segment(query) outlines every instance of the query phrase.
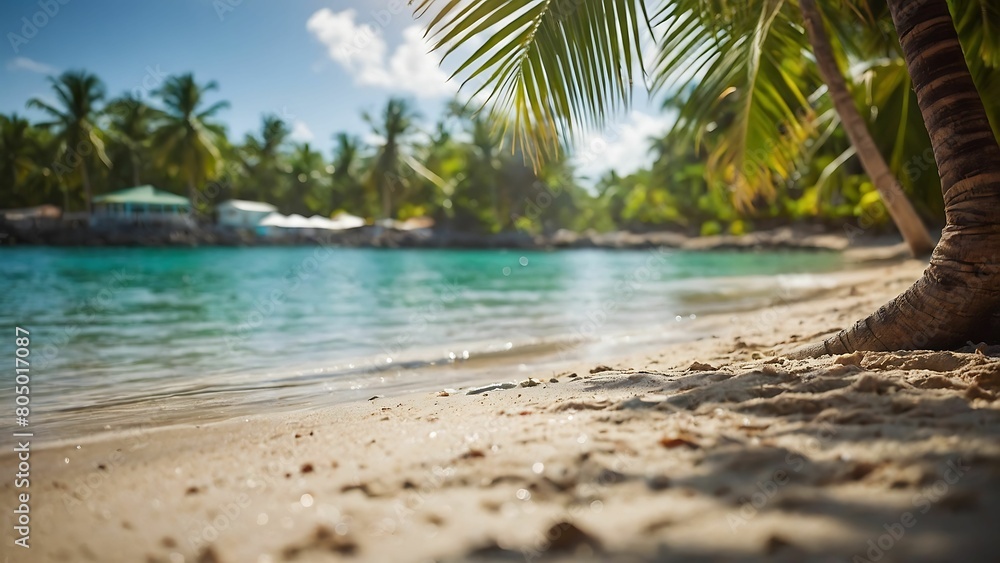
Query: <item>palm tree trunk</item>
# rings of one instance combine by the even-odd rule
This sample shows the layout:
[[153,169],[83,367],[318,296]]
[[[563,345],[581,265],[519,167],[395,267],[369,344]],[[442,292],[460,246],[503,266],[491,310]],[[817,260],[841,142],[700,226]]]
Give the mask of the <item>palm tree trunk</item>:
[[85,206],[85,210],[88,221],[92,213],[92,190],[88,171],[85,160],[81,158],[80,165],[81,179],[84,191]]
[[800,0],[800,6],[819,71],[827,86],[835,108],[865,172],[873,182],[894,222],[914,256],[929,255],[935,246],[930,235],[903,191],[897,179],[888,166],[871,136],[866,123],[859,112],[836,60],[820,13],[814,0]]
[[133,154],[132,159],[132,172],[133,186],[137,186],[141,185],[140,172],[140,168],[141,164],[139,159],[137,155]]
[[969,340],[979,340],[1000,300],[1000,149],[967,66],[946,0],[887,0],[891,12],[923,118],[929,134],[942,185],[947,223],[925,274],[914,285],[867,318],[822,343],[794,352],[798,356],[846,353],[858,350],[886,350],[951,347]]
[[383,177],[380,182],[381,186],[382,212],[383,218],[388,219],[392,219],[392,211],[391,190],[389,185],[385,178]]

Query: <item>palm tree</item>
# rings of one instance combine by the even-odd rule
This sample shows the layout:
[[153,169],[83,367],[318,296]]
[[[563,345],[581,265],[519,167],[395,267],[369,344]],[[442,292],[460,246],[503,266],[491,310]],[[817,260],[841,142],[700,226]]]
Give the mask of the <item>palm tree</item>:
[[228,102],[220,101],[204,108],[205,94],[219,87],[214,80],[199,86],[191,73],[168,78],[160,89],[153,93],[162,100],[166,110],[159,114],[158,125],[153,136],[153,144],[159,152],[160,161],[180,176],[187,185],[188,195],[194,207],[197,201],[197,187],[215,175],[220,158],[218,143],[226,137],[223,127],[210,121],[221,110],[228,107]]
[[914,285],[867,318],[823,342],[800,351],[801,355],[952,346],[977,337],[1000,305],[1000,259],[996,256],[1000,231],[1000,149],[967,63],[946,0],[889,0],[888,4],[931,142],[942,183],[947,224],[925,273]]
[[279,179],[284,167],[281,161],[282,150],[291,132],[287,124],[278,116],[271,114],[263,115],[259,138],[251,134],[247,134],[242,151],[245,156],[243,160],[251,184],[255,186],[253,190],[254,197],[261,200],[266,200],[270,197],[277,197],[280,193]]
[[816,4],[816,0],[798,0],[818,68],[829,90],[829,94],[843,126],[866,173],[873,182],[894,222],[914,256],[926,256],[933,250],[934,244],[927,229],[923,224],[882,155],[870,133],[866,122],[859,112],[835,57],[824,24],[822,15]]
[[9,116],[0,115],[0,178],[9,183],[12,194],[17,193],[23,178],[36,168],[37,149],[34,145],[33,140],[29,135],[30,125],[27,120],[20,118],[16,113]]
[[292,212],[307,215],[324,206],[317,194],[327,175],[326,166],[322,154],[312,149],[309,143],[302,143],[295,146],[289,158],[289,167],[290,185],[288,206]]
[[[979,336],[977,330],[995,314],[1000,300],[1000,259],[995,255],[1000,236],[1000,150],[967,63],[946,0],[888,0],[888,4],[938,166],[945,203],[947,224],[924,276],[907,291],[852,328],[800,353],[804,355],[948,346]],[[458,68],[472,79],[478,77],[493,103],[494,112],[515,128],[515,134],[536,151],[558,150],[563,132],[584,121],[599,123],[628,100],[633,72],[643,64],[639,52],[640,13],[647,24],[645,1],[617,0],[585,5],[571,0],[483,2],[471,8],[457,2],[437,3],[429,0],[418,5],[418,15],[440,5],[429,28],[438,48],[448,46],[450,53],[486,28],[492,36]],[[745,17],[752,32],[745,36],[731,36],[688,11],[677,11],[678,2],[666,2],[659,14],[666,26],[654,81],[660,85],[671,76],[669,70],[705,71],[696,88],[742,96],[736,121],[747,124],[717,150],[716,158],[745,154],[748,146],[770,150],[751,156],[762,161],[777,152],[772,164],[792,163],[795,144],[801,144],[808,132],[799,111],[809,112],[808,99],[800,89],[802,72],[800,40],[787,34],[801,34],[781,11],[784,2],[772,0],[736,9],[735,15]],[[685,108],[685,121],[711,121],[712,105]],[[773,130],[778,130],[777,144],[757,145]],[[769,88],[753,88],[762,77],[770,77]],[[747,178],[746,169],[737,168],[731,174]],[[740,48],[744,42],[750,50],[748,59]]]
[[55,129],[61,159],[70,164],[70,171],[78,171],[84,191],[85,209],[87,216],[91,213],[93,197],[89,172],[87,155],[93,153],[105,166],[110,166],[101,137],[101,133],[96,123],[100,110],[98,106],[105,96],[104,86],[98,77],[85,71],[67,71],[58,78],[49,78],[61,108],[52,105],[37,98],[28,101],[28,107],[37,108],[48,114],[51,120],[39,124],[40,127]]
[[354,214],[368,216],[371,206],[365,193],[363,184],[358,178],[358,168],[360,164],[361,142],[359,138],[343,133],[339,133],[334,137],[335,143],[332,166],[332,184],[330,206],[331,212],[341,209],[345,209]]
[[[774,182],[775,177],[786,180],[795,174],[799,161],[811,158],[817,147],[806,149],[822,119],[815,116],[817,85],[824,86],[856,154],[887,207],[890,215],[914,255],[926,255],[933,249],[933,241],[882,156],[857,108],[836,60],[814,1],[800,2],[801,14],[793,2],[763,0],[746,4],[721,2],[715,11],[687,2],[673,2],[660,13],[668,26],[657,62],[658,85],[676,83],[691,93],[682,107],[682,117],[690,116],[694,125],[721,126],[717,116],[727,102],[736,109],[734,117],[723,126],[723,139],[709,154],[707,171],[710,177],[719,170],[730,173],[726,181],[736,187],[737,203],[744,203],[758,192],[773,194],[781,187]],[[838,37],[859,33],[855,25],[839,31]],[[680,130],[700,131],[681,119]],[[797,22],[800,14],[808,21],[804,32]],[[850,0],[830,2],[846,10]],[[691,67],[700,65],[705,77],[691,72]],[[811,49],[815,57],[815,65],[804,55]],[[816,82],[816,71],[823,82]]]
[[472,207],[482,207],[485,201],[489,201],[493,216],[492,221],[499,230],[510,226],[511,209],[509,194],[499,182],[503,162],[501,157],[502,133],[493,126],[485,116],[456,101],[449,105],[449,112],[461,121],[470,142],[464,146],[466,185],[463,190],[465,198],[476,202]]
[[392,97],[388,102],[382,114],[377,117],[367,113],[363,114],[364,119],[381,139],[369,177],[376,193],[380,194],[382,218],[392,219],[394,215],[393,192],[403,189],[406,183],[404,166],[412,166],[413,162],[405,152],[405,146],[409,141],[408,136],[415,130],[417,114],[406,100]]
[[[655,86],[673,88],[686,103],[673,104],[683,109],[677,129],[691,134],[686,143],[699,145],[702,132],[720,128],[718,117],[721,107],[736,107],[724,126],[728,131],[708,154],[708,181],[719,177],[732,188],[738,207],[747,209],[760,193],[773,199],[782,187],[775,179],[787,180],[797,172],[798,162],[810,156],[803,150],[814,131],[811,93],[821,85],[812,61],[805,54],[810,43],[826,38],[804,33],[797,21],[798,13],[794,2],[763,0],[749,3],[716,2],[708,9],[702,0],[662,3],[654,19],[666,26],[665,39],[656,63]],[[850,95],[838,70],[839,83],[828,81],[843,123],[850,128],[851,138],[868,141],[857,153],[886,200],[891,216],[915,254],[928,254],[934,243],[882,159],[855,108],[851,117],[844,102]],[[577,10],[568,2],[556,1],[547,6],[529,1],[517,4],[535,4],[540,43],[559,33],[549,29],[550,21],[566,16],[580,20],[587,30],[594,20],[599,31],[606,16],[614,18],[621,12],[600,6],[592,10]],[[630,24],[618,29],[616,25],[605,31],[613,49],[623,50],[628,57]],[[504,60],[497,64],[494,85],[506,82],[505,89],[511,88],[509,79],[526,66]],[[530,64],[524,76],[538,84],[540,65]],[[622,69],[613,76],[587,79],[597,82],[622,83]],[[528,116],[515,118],[528,123],[534,113],[536,123],[545,121],[545,112],[532,110]],[[576,104],[581,97],[577,95],[566,101],[554,100],[554,107]],[[567,61],[552,60],[552,64],[569,65]],[[441,31],[458,31],[458,26],[446,29]],[[522,60],[531,61],[530,52]],[[522,96],[530,101],[530,91]],[[631,69],[626,69],[631,83]]]
[[[52,163],[57,157],[50,133],[45,130],[31,127],[28,121],[15,114],[8,116],[0,115],[0,199],[6,206],[11,207],[36,205],[54,200],[53,196],[58,187],[58,178],[45,163]],[[62,190],[63,196],[68,195]]]
[[107,112],[110,118],[110,133],[113,139],[119,143],[127,154],[131,170],[132,186],[142,185],[141,174],[145,159],[149,149],[148,144],[151,134],[152,123],[157,114],[154,110],[133,94],[127,94],[108,103]]

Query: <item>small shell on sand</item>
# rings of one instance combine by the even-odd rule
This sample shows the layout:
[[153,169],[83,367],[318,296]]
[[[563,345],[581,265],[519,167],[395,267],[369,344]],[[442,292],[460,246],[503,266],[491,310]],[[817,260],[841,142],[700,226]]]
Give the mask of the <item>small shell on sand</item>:
[[513,382],[498,382],[470,389],[467,393],[467,395],[472,395],[485,393],[490,391],[511,389],[517,387],[517,384]]

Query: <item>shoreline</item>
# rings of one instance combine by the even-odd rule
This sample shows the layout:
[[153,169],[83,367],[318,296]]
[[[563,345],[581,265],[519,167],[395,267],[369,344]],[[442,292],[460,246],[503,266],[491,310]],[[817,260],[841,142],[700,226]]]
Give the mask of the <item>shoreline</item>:
[[346,231],[306,232],[274,238],[260,237],[251,232],[208,226],[191,229],[171,229],[134,227],[114,229],[94,229],[83,227],[50,226],[43,228],[26,228],[0,222],[0,247],[55,247],[62,248],[85,247],[214,247],[333,246],[351,248],[562,250],[581,249],[637,250],[663,248],[693,251],[733,250],[751,251],[764,250],[798,250],[839,252],[855,248],[890,247],[895,249],[893,257],[906,257],[906,250],[897,234],[873,234],[860,231],[849,237],[844,229],[837,229],[818,224],[795,224],[736,235],[691,236],[677,231],[653,231],[641,233],[618,231],[603,233],[560,230],[550,234],[534,235],[519,231],[485,234],[425,229],[404,231],[367,226]]
[[[912,282],[924,264],[910,261],[874,269],[819,298],[745,313],[713,336],[600,366],[581,364],[578,370],[521,387],[466,393],[421,393],[296,412],[247,416],[222,422],[130,431],[33,449],[32,561],[93,559],[104,561],[497,561],[527,558],[551,561],[645,561],[671,557],[689,560],[886,561],[993,560],[992,529],[1000,510],[1000,347],[969,347],[958,352],[863,353],[810,360],[787,360],[779,355],[825,335],[865,313]],[[0,464],[9,467],[13,456],[4,452]],[[2,524],[13,524],[8,510]]]
[[[746,295],[732,302],[718,295],[719,305],[682,311],[684,319],[670,317],[662,323],[650,324],[651,318],[643,320],[650,333],[633,326],[627,329],[619,315],[588,321],[595,324],[575,327],[576,331],[514,342],[509,349],[494,341],[456,342],[447,348],[472,352],[468,359],[446,357],[438,346],[395,354],[392,364],[382,363],[383,355],[348,358],[317,364],[302,364],[285,373],[276,373],[266,379],[255,379],[244,373],[220,374],[138,395],[129,395],[120,390],[114,398],[95,405],[65,396],[59,407],[37,406],[48,412],[44,421],[34,427],[42,436],[62,428],[62,440],[127,431],[141,418],[145,429],[188,423],[207,424],[256,413],[263,406],[278,403],[282,412],[289,414],[363,401],[371,397],[394,398],[485,384],[494,379],[515,378],[515,383],[530,377],[545,381],[559,374],[590,369],[585,364],[611,363],[717,335],[732,325],[734,318],[758,315],[777,304],[786,305],[819,299],[852,284],[869,282],[880,276],[869,262],[845,260],[843,268],[834,272],[790,274],[765,280],[761,276],[711,277],[713,283],[740,288]],[[11,441],[0,437],[0,445]]]

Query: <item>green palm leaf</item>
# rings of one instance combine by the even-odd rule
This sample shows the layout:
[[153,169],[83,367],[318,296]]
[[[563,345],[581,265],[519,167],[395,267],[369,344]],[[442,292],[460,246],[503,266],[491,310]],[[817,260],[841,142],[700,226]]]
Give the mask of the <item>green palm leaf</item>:
[[464,87],[474,85],[473,97],[488,104],[493,117],[506,133],[512,132],[513,151],[521,150],[538,165],[543,157],[556,155],[572,137],[575,126],[594,126],[602,124],[607,116],[628,107],[635,78],[643,68],[640,50],[640,30],[649,23],[642,3],[631,0],[484,0],[476,2],[421,0],[414,9],[417,16],[429,14],[428,33],[433,49],[441,51],[444,59],[464,49],[472,51],[458,66],[453,76],[461,78]]
[[992,68],[1000,68],[1000,5],[994,0],[952,0],[949,4],[966,54],[974,74],[978,74],[981,65]]
[[158,126],[153,135],[153,145],[157,148],[161,164],[183,178],[187,185],[190,199],[197,200],[197,188],[216,175],[221,156],[219,145],[225,138],[223,127],[207,120],[217,111],[228,106],[227,102],[219,102],[202,111],[205,93],[218,88],[214,80],[202,85],[196,82],[193,75],[189,73],[170,77],[156,93],[166,110],[157,112]]
[[773,196],[777,182],[793,176],[807,139],[815,133],[813,108],[809,98],[822,84],[808,53],[808,41],[799,19],[798,5],[792,0],[755,0],[746,2],[689,0],[667,3],[654,19],[663,31],[654,73],[654,88],[683,99],[675,131],[684,133],[697,144],[708,133],[712,132],[706,171],[710,179],[719,178],[731,187],[737,203],[746,207],[757,193]]

